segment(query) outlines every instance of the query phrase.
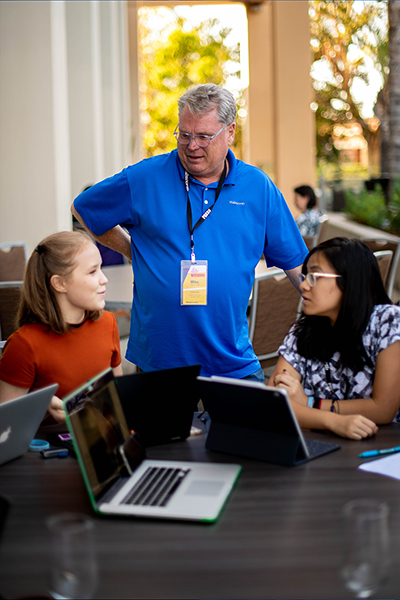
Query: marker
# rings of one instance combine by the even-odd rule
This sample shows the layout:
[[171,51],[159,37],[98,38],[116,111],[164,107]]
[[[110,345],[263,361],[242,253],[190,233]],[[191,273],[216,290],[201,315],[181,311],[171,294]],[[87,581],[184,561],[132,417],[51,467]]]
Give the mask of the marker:
[[400,446],[398,447],[391,448],[379,450],[375,450],[363,452],[359,454],[359,457],[364,458],[383,455],[392,454],[398,452],[400,452]]

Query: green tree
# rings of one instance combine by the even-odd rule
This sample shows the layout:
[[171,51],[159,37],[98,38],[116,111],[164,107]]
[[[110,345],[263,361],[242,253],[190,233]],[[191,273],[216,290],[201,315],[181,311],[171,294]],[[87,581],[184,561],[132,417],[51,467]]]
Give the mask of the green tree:
[[389,170],[392,186],[395,178],[399,176],[400,172],[400,2],[388,2],[389,8],[389,39],[390,71],[388,84],[389,92],[389,129],[390,133],[389,146]]
[[[177,146],[173,134],[178,121],[177,99],[192,86],[204,83],[213,83],[224,86],[229,76],[239,76],[240,46],[228,47],[225,41],[230,32],[228,28],[218,29],[219,22],[215,19],[209,19],[194,27],[190,26],[187,20],[177,15],[171,9],[174,19],[161,32],[156,39],[149,23],[151,16],[157,15],[157,9],[151,8],[141,14],[140,29],[141,59],[140,63],[141,79],[141,119],[145,129],[143,137],[146,157],[170,151]],[[240,154],[241,131],[239,118],[234,150]],[[238,98],[239,105],[243,107],[243,100]]]
[[[386,3],[373,2],[332,1],[328,2],[310,1],[311,46],[314,54],[313,74],[314,80],[317,140],[317,160],[321,163],[330,163],[338,165],[338,154],[333,142],[334,125],[352,123],[356,122],[360,124],[365,138],[369,144],[379,143],[379,135],[362,116],[360,104],[356,102],[352,94],[352,88],[355,78],[360,78],[368,84],[368,73],[366,67],[366,56],[370,57],[375,68],[384,73],[387,54]],[[317,64],[327,74],[324,80],[317,76]]]

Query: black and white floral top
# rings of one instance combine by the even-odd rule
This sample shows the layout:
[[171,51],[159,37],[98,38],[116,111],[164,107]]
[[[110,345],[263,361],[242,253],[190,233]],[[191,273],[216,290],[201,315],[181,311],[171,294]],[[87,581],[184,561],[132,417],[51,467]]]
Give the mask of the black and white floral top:
[[304,212],[298,215],[296,219],[296,223],[299,229],[302,236],[313,236],[317,234],[320,221],[321,213],[316,209],[309,209]]
[[[400,341],[400,307],[395,305],[375,305],[368,325],[362,337],[364,347],[368,356],[373,363],[373,367],[367,366],[355,375],[349,368],[343,368],[340,364],[340,356],[339,352],[334,353],[327,366],[322,362],[304,358],[297,353],[297,340],[293,333],[293,327],[289,332],[279,349],[279,353],[290,363],[293,368],[301,374],[303,387],[307,396],[316,396],[329,399],[345,399],[370,398],[372,394],[376,361],[379,352],[395,342]],[[394,420],[400,423],[400,408]],[[393,365],[393,368],[400,368],[400,365]]]

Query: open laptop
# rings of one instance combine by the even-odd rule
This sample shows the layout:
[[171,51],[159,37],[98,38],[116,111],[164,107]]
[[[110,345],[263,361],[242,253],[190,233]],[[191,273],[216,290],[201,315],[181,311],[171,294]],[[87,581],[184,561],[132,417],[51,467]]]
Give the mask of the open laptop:
[[94,510],[101,514],[179,519],[211,522],[216,520],[241,470],[240,465],[153,460],[146,459],[144,450],[129,430],[120,401],[116,384],[111,370],[107,370],[63,400],[67,425],[72,435],[79,463]]
[[193,412],[197,410],[199,396],[197,378],[200,372],[200,365],[193,365],[156,371],[135,373],[122,376],[115,379],[119,396],[129,429],[138,433],[141,444],[147,447],[185,439],[189,436],[193,418]]
[[261,383],[220,377],[198,377],[200,394],[205,409],[209,414],[211,422],[206,442],[206,449],[248,457],[289,466],[297,465],[339,449],[340,445],[329,442],[305,439],[295,417],[286,391],[278,388],[268,387]]
[[25,453],[28,449],[36,432],[38,429],[52,398],[55,394],[58,388],[58,384],[54,384],[10,401],[0,404],[0,465],[18,457]]

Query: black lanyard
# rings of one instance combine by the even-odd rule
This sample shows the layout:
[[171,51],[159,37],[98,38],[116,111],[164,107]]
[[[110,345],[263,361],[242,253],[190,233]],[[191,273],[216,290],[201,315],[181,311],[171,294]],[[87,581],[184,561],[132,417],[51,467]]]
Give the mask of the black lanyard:
[[194,240],[193,236],[194,230],[198,227],[207,219],[215,205],[218,199],[223,184],[226,177],[227,171],[227,164],[226,159],[224,163],[224,168],[217,185],[214,203],[206,210],[193,227],[192,218],[192,213],[189,195],[189,174],[185,169],[185,183],[187,194],[187,215],[188,223],[191,239],[191,260],[193,264],[195,262],[194,245]]

